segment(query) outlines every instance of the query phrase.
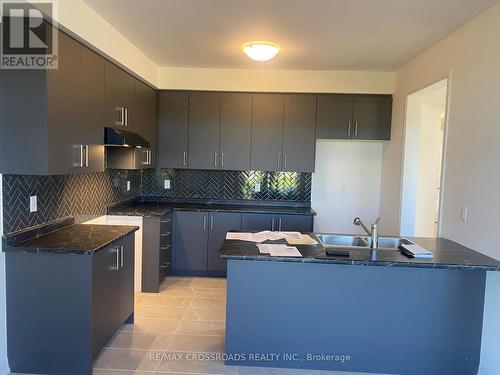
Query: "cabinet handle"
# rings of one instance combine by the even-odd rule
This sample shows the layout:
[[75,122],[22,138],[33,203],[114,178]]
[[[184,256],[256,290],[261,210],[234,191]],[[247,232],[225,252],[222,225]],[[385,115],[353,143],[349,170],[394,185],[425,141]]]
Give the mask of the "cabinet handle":
[[124,122],[124,126],[127,127],[128,127],[129,123],[128,125],[128,108],[124,108],[125,115]]
[[275,218],[272,218],[272,229],[270,230],[274,231],[275,229]]
[[278,154],[277,157],[277,169],[280,170],[281,170],[280,162],[281,156],[281,154]]
[[83,168],[84,166],[84,145],[80,145],[80,165],[79,163],[80,168]]
[[206,231],[206,216],[204,216],[203,219],[203,230]]
[[283,219],[279,218],[279,230],[281,233],[282,229],[282,220]]
[[217,167],[217,159],[218,153],[214,153],[214,166]]
[[187,163],[187,154],[184,150],[183,155],[183,162],[182,162],[185,167]]
[[89,165],[89,145],[86,145],[85,148],[85,165],[88,169]]
[[355,127],[354,136],[358,136],[358,123],[356,120],[355,125]]
[[287,156],[288,155],[284,154],[283,159],[283,169],[286,169],[287,165]]
[[212,215],[210,218],[210,230],[213,231],[214,225],[214,218]]
[[122,269],[124,265],[124,248],[122,245],[120,248],[121,256],[121,258],[120,263]]
[[148,150],[149,159],[148,161],[148,165],[152,165],[152,150],[150,150],[152,149]]
[[224,153],[221,153],[221,167],[224,167]]
[[116,253],[116,257],[115,262],[116,260],[115,270],[117,270],[117,272],[120,268],[120,248],[115,248]]
[[348,124],[347,136],[351,136],[351,121],[349,121]]

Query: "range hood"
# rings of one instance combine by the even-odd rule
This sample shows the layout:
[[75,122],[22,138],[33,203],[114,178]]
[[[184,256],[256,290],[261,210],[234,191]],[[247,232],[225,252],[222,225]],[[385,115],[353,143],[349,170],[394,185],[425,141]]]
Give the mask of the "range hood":
[[140,135],[136,133],[123,130],[119,129],[109,128],[111,127],[105,127],[105,137],[104,142],[105,146],[121,146],[140,147],[149,148],[150,144],[147,140]]

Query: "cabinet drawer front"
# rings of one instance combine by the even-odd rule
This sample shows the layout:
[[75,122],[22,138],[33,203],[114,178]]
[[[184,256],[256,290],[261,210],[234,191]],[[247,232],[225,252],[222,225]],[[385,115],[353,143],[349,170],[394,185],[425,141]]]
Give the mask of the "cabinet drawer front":
[[160,231],[161,233],[172,232],[172,219],[169,217],[162,217],[160,221]]

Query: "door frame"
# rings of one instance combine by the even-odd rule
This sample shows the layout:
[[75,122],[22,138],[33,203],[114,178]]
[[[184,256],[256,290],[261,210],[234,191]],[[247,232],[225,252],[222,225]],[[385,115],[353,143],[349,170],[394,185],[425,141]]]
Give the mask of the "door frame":
[[404,94],[405,97],[403,128],[402,151],[402,165],[400,177],[399,217],[398,230],[400,235],[402,228],[402,221],[404,182],[405,184],[404,175],[405,167],[407,159],[406,148],[406,142],[408,111],[408,106],[409,96],[418,92],[426,88],[446,80],[446,91],[444,127],[443,134],[443,143],[441,161],[441,167],[440,186],[438,212],[438,220],[437,237],[441,237],[443,232],[443,210],[445,195],[446,160],[448,144],[449,118],[451,103],[451,97],[450,93],[452,88],[453,76],[453,71],[451,68],[448,73],[419,86],[411,90],[406,90]]

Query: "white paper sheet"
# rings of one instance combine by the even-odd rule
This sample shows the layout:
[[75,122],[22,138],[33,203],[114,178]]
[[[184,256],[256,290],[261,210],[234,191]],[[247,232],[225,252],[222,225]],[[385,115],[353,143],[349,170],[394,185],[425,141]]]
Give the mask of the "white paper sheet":
[[252,242],[259,243],[263,242],[267,239],[266,238],[252,233],[240,232],[228,232],[226,235],[226,239],[229,240],[238,240]]

